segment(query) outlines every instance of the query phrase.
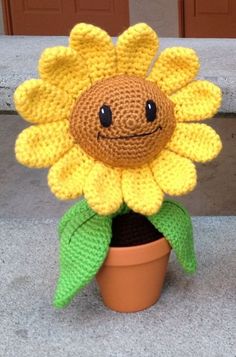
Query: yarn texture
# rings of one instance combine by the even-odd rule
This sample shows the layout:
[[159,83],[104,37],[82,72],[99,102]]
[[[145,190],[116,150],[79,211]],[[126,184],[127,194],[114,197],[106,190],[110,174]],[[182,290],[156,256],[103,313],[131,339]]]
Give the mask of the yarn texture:
[[194,250],[193,231],[192,226],[191,219],[186,209],[180,204],[174,201],[170,200],[165,200],[158,214],[153,215],[148,217],[149,221],[161,232],[168,241],[175,252],[178,260],[184,270],[188,273],[195,273],[197,264],[196,262],[196,258]]
[[49,168],[48,183],[51,190],[58,199],[74,199],[84,194],[91,209],[100,215],[106,216],[115,213],[124,204],[137,213],[149,216],[159,211],[162,205],[165,193],[172,195],[183,195],[193,190],[197,182],[197,176],[194,162],[206,162],[215,158],[222,149],[220,137],[209,125],[198,123],[213,116],[221,105],[221,90],[214,84],[208,81],[195,79],[200,66],[198,57],[194,50],[181,47],[166,48],[154,62],[153,60],[159,46],[158,35],[147,25],[142,23],[130,27],[120,35],[116,45],[105,31],[95,26],[82,23],[75,26],[71,31],[68,47],[59,46],[47,49],[43,52],[39,61],[39,79],[32,79],[25,82],[16,89],[14,97],[16,109],[32,126],[24,130],[16,140],[15,151],[17,160],[25,166],[39,168]]
[[[75,140],[86,153],[97,160],[113,167],[137,167],[146,164],[155,158],[171,138],[175,128],[174,105],[159,89],[155,84],[135,76],[119,75],[96,83],[88,90],[83,93],[75,105],[70,121],[71,133]],[[109,104],[110,111],[112,116],[111,123],[108,127],[103,127],[98,119],[98,110],[104,103]],[[145,110],[145,104],[151,98],[158,106],[156,117],[152,122],[147,120]]]
[[[195,162],[204,163],[213,159],[220,153],[222,146],[220,138],[213,128],[200,122],[215,115],[221,104],[221,89],[209,81],[196,79],[200,65],[198,57],[193,49],[179,47],[167,48],[154,60],[160,41],[154,30],[144,23],[131,26],[119,36],[116,45],[104,30],[92,25],[80,23],[71,30],[68,47],[61,46],[45,49],[39,60],[39,78],[27,80],[16,89],[14,96],[15,106],[20,115],[32,125],[21,132],[16,140],[15,153],[17,160],[25,166],[37,168],[49,168],[48,185],[56,197],[63,200],[85,197],[68,210],[61,219],[59,225],[59,276],[54,297],[54,306],[60,308],[69,304],[75,295],[94,278],[105,260],[112,240],[112,229],[124,214],[132,212],[134,218],[139,220],[140,234],[145,231],[143,221],[150,227],[148,239],[158,239],[162,234],[172,247],[182,268],[188,273],[193,273],[196,269],[192,224],[188,213],[183,206],[172,200],[164,200],[165,194],[177,196],[186,194],[194,189],[197,183]],[[135,223],[131,223],[131,231],[125,229],[125,233],[132,236],[130,241],[135,246],[138,235],[132,233]]]
[[[60,247],[60,275],[58,281],[54,299],[54,306],[59,308],[67,305],[79,291],[91,281],[97,273],[106,257],[112,236],[112,219],[118,215],[123,215],[130,211],[126,205],[122,206],[117,213],[106,217],[100,216],[90,209],[86,201],[81,200],[68,210],[61,220],[59,225]],[[196,269],[196,260],[192,232],[192,226],[190,217],[186,210],[179,204],[170,200],[165,200],[159,212],[147,218],[163,235],[168,241],[174,250],[181,265],[186,272],[193,273]]]
[[96,274],[103,262],[106,256],[108,250],[111,237],[111,217],[102,217],[93,212],[88,206],[84,199],[68,210],[68,211],[62,218],[59,226],[60,248],[60,253],[59,257],[60,263],[60,275],[55,293],[54,304],[57,307],[62,307],[68,304],[77,292],[89,283]]

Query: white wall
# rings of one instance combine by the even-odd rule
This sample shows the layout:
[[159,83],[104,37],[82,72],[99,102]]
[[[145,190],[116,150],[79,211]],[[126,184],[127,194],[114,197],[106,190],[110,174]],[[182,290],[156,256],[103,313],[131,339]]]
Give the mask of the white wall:
[[148,23],[151,27],[155,29],[160,37],[178,37],[178,0],[129,0],[130,6],[130,23],[133,24],[139,22],[144,22]]

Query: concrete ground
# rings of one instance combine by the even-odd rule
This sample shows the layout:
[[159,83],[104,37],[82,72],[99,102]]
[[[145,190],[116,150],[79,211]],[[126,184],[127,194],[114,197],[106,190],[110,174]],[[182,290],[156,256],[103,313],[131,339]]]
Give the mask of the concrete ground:
[[145,311],[132,314],[115,313],[104,307],[94,282],[78,295],[67,309],[57,311],[50,305],[58,273],[57,263],[58,249],[56,230],[57,220],[42,218],[37,220],[28,218],[14,219],[0,219],[0,290],[1,294],[0,305],[0,356],[5,357],[144,357],[236,357],[236,282],[235,277],[236,217],[199,217],[193,219],[199,267],[196,276],[188,276],[183,273],[172,253],[163,293],[158,303]]
[[236,357],[236,272],[235,268],[236,232],[236,188],[235,184],[236,170],[236,117],[225,113],[236,112],[235,40],[163,39],[162,47],[178,45],[194,47],[200,55],[203,63],[199,77],[209,79],[219,84],[225,93],[221,110],[224,114],[210,122],[222,137],[224,149],[220,156],[211,163],[198,166],[199,182],[197,189],[181,200],[193,215],[209,215],[213,217],[193,217],[195,239],[199,265],[196,276],[185,276],[172,253],[162,296],[159,302],[148,310],[133,314],[122,314],[113,312],[104,307],[95,283],[91,284],[75,298],[72,304],[65,310],[56,310],[50,305],[58,273],[58,252],[57,225],[58,219],[73,202],[60,202],[55,199],[48,189],[46,180],[47,170],[36,170],[28,169],[17,164],[14,157],[14,144],[17,134],[27,125],[17,116],[8,114],[14,110],[12,94],[16,86],[24,80],[37,75],[36,68],[39,55],[43,48],[66,43],[67,38],[39,37],[4,37],[0,38],[1,53],[0,70],[0,272],[0,357],[81,357],[137,357],[195,357]]
[[[71,203],[58,202],[50,193],[46,183],[46,170],[31,170],[16,164],[14,157],[14,143],[16,136],[25,126],[24,122],[16,115],[0,115],[1,128],[0,135],[0,153],[1,161],[0,180],[1,190],[0,223],[0,356],[9,357],[78,357],[122,357],[139,356],[192,357],[197,354],[202,357],[236,357],[235,339],[236,335],[236,282],[235,277],[236,217],[197,217],[193,219],[199,267],[196,276],[187,276],[180,268],[173,253],[171,257],[163,293],[159,302],[148,310],[133,314],[122,314],[113,312],[104,307],[97,288],[94,282],[78,295],[70,306],[64,310],[56,310],[52,307],[51,302],[58,273],[58,255],[57,220]],[[213,120],[213,125],[222,133],[225,146],[222,156],[213,164],[199,168],[201,179],[198,191],[185,198],[186,205],[193,213],[208,212],[216,212],[223,208],[228,215],[235,214],[235,164],[235,158],[232,151],[235,144],[236,122],[235,118],[218,119]]]

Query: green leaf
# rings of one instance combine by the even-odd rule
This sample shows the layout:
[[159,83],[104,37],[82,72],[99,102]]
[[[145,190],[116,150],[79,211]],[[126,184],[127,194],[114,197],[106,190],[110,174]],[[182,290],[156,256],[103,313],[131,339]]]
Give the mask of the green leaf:
[[165,200],[159,212],[151,216],[147,217],[152,224],[162,233],[171,246],[175,252],[178,260],[181,265],[186,272],[191,273],[195,272],[197,266],[195,253],[194,248],[193,233],[191,219],[188,213],[184,207],[178,203],[174,201],[170,200]]
[[92,280],[98,271],[106,257],[108,251],[112,233],[111,228],[112,221],[111,217],[99,216],[89,208],[85,200],[79,202],[66,212],[62,218],[59,225],[60,245],[60,275],[58,281],[54,298],[54,307],[63,307],[70,303],[76,293],[77,293]]
[[96,214],[88,205],[86,200],[82,199],[75,204],[66,211],[64,215],[60,219],[58,228],[59,236],[60,237],[63,232],[64,229],[71,230],[72,232],[76,229],[78,225],[84,224],[85,222],[91,218]]

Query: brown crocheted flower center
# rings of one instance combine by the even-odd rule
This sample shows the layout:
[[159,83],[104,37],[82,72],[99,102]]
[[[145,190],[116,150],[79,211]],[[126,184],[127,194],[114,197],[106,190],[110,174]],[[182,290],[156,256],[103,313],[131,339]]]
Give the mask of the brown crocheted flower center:
[[171,137],[175,127],[175,121],[173,108],[173,104],[154,83],[148,81],[134,76],[120,75],[97,82],[88,90],[82,94],[76,103],[70,119],[70,129],[75,140],[87,154],[100,161],[109,165],[119,167],[137,167],[149,162],[156,157],[159,152],[163,149]]

